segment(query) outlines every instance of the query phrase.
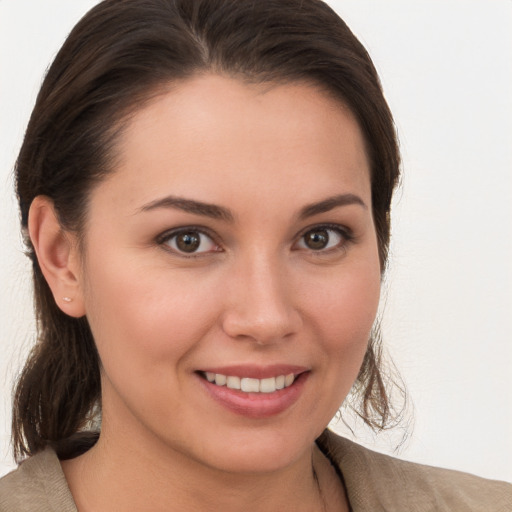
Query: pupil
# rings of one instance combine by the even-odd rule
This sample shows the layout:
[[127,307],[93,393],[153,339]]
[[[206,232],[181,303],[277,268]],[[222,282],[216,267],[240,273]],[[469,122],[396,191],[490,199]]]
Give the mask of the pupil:
[[177,238],[177,245],[180,250],[184,252],[194,252],[200,246],[200,241],[199,237],[195,232],[191,232],[181,234]]
[[311,249],[317,250],[325,248],[327,245],[329,240],[329,236],[326,230],[320,230],[318,231],[313,231],[306,234],[306,239],[305,241],[307,246]]

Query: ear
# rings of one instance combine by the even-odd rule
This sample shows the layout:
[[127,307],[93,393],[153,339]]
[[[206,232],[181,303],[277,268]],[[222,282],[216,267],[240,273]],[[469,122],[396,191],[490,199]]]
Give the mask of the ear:
[[37,196],[32,202],[29,212],[28,226],[29,234],[32,243],[42,272],[53,294],[57,306],[66,314],[73,317],[81,317],[85,315],[83,288],[81,284],[81,268],[76,237],[70,233],[63,230],[57,218],[52,200],[44,196]]

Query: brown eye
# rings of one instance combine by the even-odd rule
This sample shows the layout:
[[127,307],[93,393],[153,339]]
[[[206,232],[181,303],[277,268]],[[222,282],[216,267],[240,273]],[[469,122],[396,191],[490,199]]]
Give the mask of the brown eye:
[[184,252],[195,252],[200,245],[200,238],[197,233],[191,232],[183,233],[176,236],[176,245],[178,249]]
[[213,240],[206,234],[196,230],[183,230],[175,233],[167,237],[162,242],[175,252],[189,254],[198,253],[214,252],[219,249]]
[[302,249],[306,249],[314,251],[319,251],[332,249],[344,245],[342,244],[350,238],[346,235],[344,231],[339,228],[332,227],[324,227],[320,226],[320,227],[312,229],[303,234],[298,243],[298,247]]
[[304,242],[307,247],[313,250],[319,250],[323,249],[328,245],[329,241],[329,235],[327,230],[321,229],[323,230],[317,230],[309,232],[304,235]]

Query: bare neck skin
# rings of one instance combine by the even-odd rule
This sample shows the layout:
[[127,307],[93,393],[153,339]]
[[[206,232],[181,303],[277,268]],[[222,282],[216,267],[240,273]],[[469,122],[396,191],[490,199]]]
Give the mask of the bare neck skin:
[[[201,511],[206,512],[212,511],[235,512],[246,510],[253,512],[266,512],[270,510],[293,510],[299,512],[310,512],[349,511],[348,502],[344,489],[332,465],[315,445],[290,466],[268,473],[261,474],[224,472],[206,466],[178,453],[163,452],[157,440],[144,446],[131,442],[129,450],[121,449],[123,433],[111,441],[106,434],[101,436],[97,444],[82,456],[62,462],[62,467],[79,512],[107,512],[122,510],[127,512],[145,510],[173,512]],[[314,478],[313,467],[318,480],[318,484]],[[157,449],[153,454],[148,448]]]

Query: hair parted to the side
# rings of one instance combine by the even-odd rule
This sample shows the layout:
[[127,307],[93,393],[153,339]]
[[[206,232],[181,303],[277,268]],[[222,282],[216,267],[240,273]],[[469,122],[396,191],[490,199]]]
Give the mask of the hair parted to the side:
[[[305,82],[317,85],[349,108],[356,117],[364,134],[371,167],[372,207],[378,239],[382,272],[386,265],[390,233],[389,214],[391,198],[399,177],[399,152],[393,120],[383,94],[377,73],[365,49],[333,10],[319,0],[105,0],[88,12],[71,32],[47,73],[37,99],[16,164],[16,181],[23,229],[26,234],[29,207],[36,196],[45,195],[52,200],[63,229],[82,234],[87,216],[88,196],[94,185],[115,169],[116,140],[130,116],[171,83],[179,83],[199,73],[211,72],[259,83]],[[68,317],[58,308],[40,269],[30,240],[26,237],[29,256],[32,260],[38,339],[19,379],[14,396],[13,429],[14,454],[17,460],[40,451],[50,444],[66,458],[66,441],[86,427],[94,410],[100,408],[100,362],[86,317],[79,319]],[[378,337],[373,335],[352,394],[352,406],[369,425],[377,429],[383,429],[393,415],[389,395],[380,370],[380,347]]]

